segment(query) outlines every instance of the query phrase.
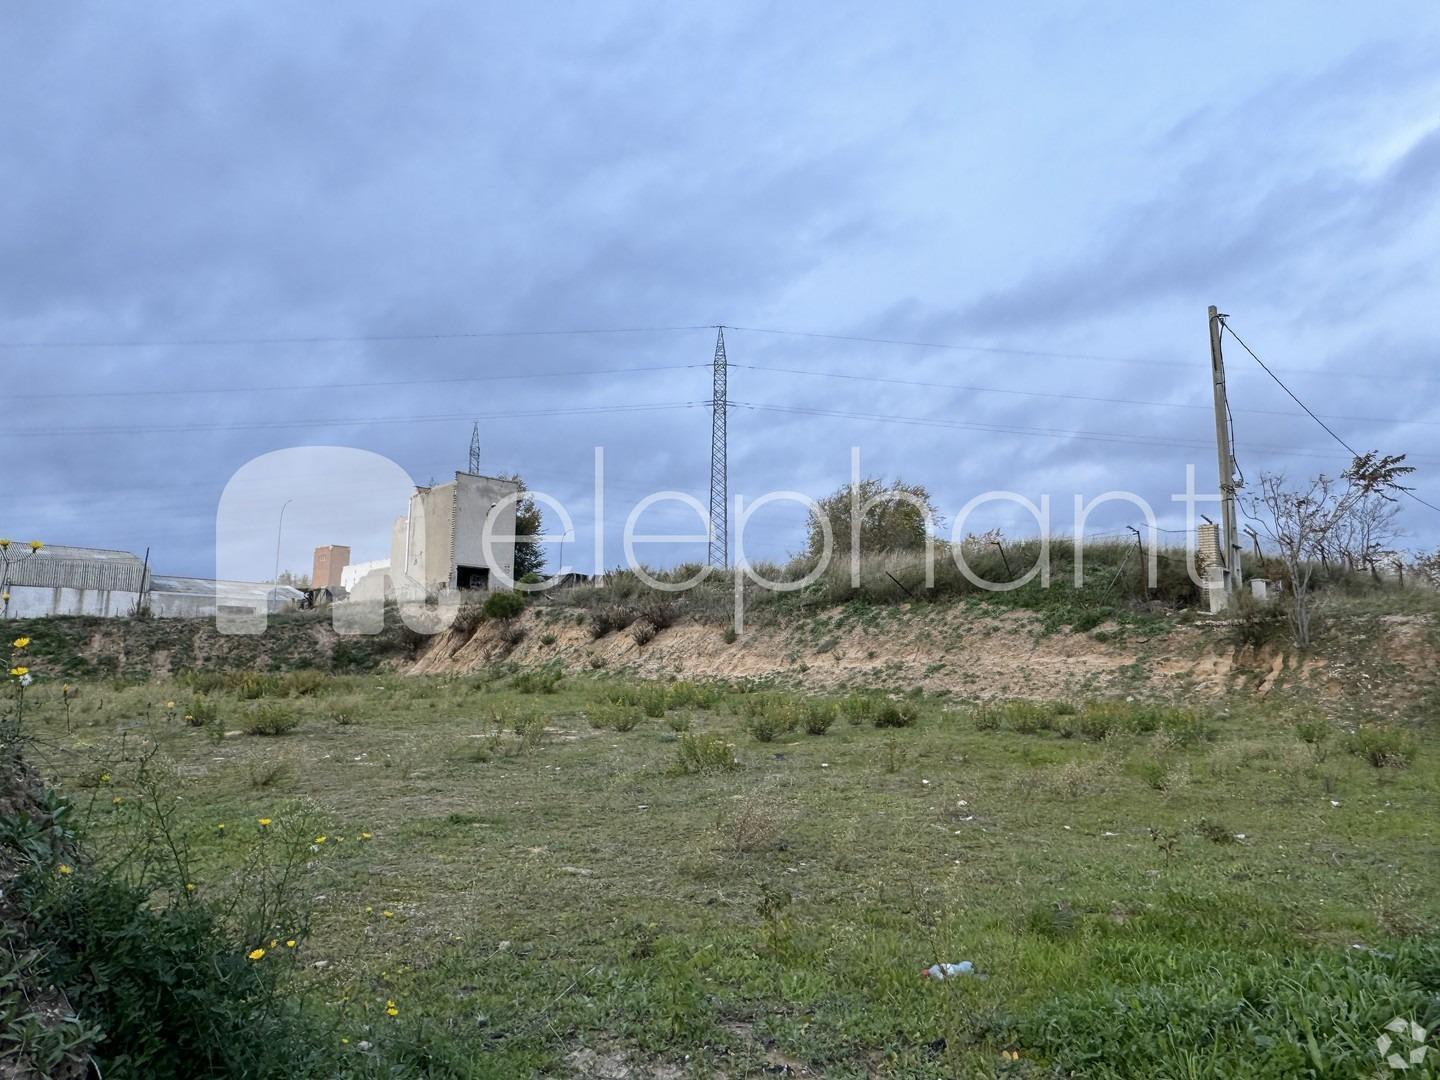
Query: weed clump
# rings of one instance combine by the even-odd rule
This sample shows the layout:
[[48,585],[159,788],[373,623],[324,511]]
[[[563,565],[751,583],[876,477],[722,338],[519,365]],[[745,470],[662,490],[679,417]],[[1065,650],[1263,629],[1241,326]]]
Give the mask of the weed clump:
[[683,774],[700,774],[739,770],[740,764],[735,755],[735,746],[716,735],[701,733],[684,733],[677,742],[677,768]]
[[287,734],[299,727],[299,718],[292,709],[278,703],[267,702],[250,709],[245,730],[248,735],[271,737]]
[[1417,750],[1416,739],[1409,733],[1397,728],[1380,725],[1361,726],[1349,737],[1346,748],[1350,753],[1360,757],[1377,769],[1386,768],[1398,769],[1408,767],[1414,759]]

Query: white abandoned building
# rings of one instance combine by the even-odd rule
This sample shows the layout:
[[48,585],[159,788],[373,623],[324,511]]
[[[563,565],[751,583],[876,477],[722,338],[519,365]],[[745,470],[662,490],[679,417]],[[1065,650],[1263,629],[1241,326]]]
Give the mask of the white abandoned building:
[[54,545],[10,560],[4,591],[10,595],[2,610],[11,618],[80,615],[128,617],[145,608],[156,617],[210,617],[222,610],[232,613],[258,613],[279,611],[295,605],[304,594],[286,586],[152,574],[142,559],[126,551]]
[[[407,515],[396,519],[392,529],[390,559],[344,568],[341,579],[353,598],[370,598],[386,586],[391,594],[412,599],[447,591],[509,588],[513,575],[516,514],[515,499],[520,486],[514,481],[456,471],[453,482],[416,488],[411,496]],[[485,545],[485,529],[493,509],[492,543]]]

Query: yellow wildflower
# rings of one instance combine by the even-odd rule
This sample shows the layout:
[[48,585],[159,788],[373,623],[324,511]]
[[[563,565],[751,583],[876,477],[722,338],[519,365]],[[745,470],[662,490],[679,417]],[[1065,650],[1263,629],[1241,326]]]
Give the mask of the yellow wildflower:
[[27,636],[21,636],[13,641],[13,647],[17,649],[24,649],[31,643],[31,639]]
[[111,778],[109,772],[102,772],[98,778],[101,783],[106,783],[110,782]]
[[28,543],[32,553],[37,552],[43,548],[44,546],[43,542],[37,540],[33,540]]
[[166,709],[175,709],[175,701],[166,701]]
[[72,872],[72,867],[67,864],[62,864],[57,865],[57,873],[63,876],[69,876]]
[[297,944],[297,940],[292,938],[293,939],[287,939],[285,943],[286,947],[291,949],[295,948]]
[[367,841],[373,838],[371,832],[360,832],[360,839],[363,841]]
[[386,1005],[386,1014],[392,1017],[398,1016],[398,1009],[394,1001],[395,1000],[387,1000]]
[[224,822],[219,822],[216,826],[217,831],[221,831],[225,830],[226,826]]
[[273,948],[277,947],[279,943],[277,939],[272,939],[270,943],[270,947]]
[[193,893],[196,889],[196,884],[187,882],[185,885],[186,892]]
[[263,817],[258,819],[258,825],[263,828],[268,827],[271,823],[271,819],[267,817]]
[[123,798],[119,796],[114,796],[116,797],[112,797],[112,805],[119,805],[123,803]]
[[8,548],[12,541],[8,538],[0,538],[0,551],[8,550]]
[[321,845],[325,843],[327,839],[327,836],[322,834],[315,837],[314,842],[317,845]]
[[393,911],[387,910],[382,911],[382,916],[388,919],[394,917]]
[[265,956],[266,952],[265,948],[258,947],[247,954],[247,958],[252,961],[259,961]]
[[13,677],[20,678],[26,675],[29,671],[28,667],[22,666],[18,666],[10,669],[9,674]]

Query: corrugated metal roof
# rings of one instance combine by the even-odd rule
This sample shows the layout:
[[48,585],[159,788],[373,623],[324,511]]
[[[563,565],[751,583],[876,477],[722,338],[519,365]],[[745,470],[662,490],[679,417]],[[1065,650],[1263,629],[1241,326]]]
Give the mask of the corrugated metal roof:
[[63,546],[47,547],[33,554],[19,552],[12,546],[8,563],[7,584],[14,586],[140,592],[145,567],[142,561],[131,553],[106,549],[92,549]]
[[150,582],[151,593],[170,593],[182,595],[264,598],[273,590],[278,598],[284,600],[297,600],[303,598],[303,592],[286,585],[275,586],[265,583],[230,581],[168,575],[152,575]]

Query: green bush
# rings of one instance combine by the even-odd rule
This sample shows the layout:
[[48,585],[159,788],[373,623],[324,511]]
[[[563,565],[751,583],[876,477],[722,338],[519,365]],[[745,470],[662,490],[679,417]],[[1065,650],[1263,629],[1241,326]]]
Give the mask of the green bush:
[[733,771],[739,768],[739,762],[735,755],[735,747],[716,735],[700,733],[684,733],[677,742],[677,767],[680,772],[688,774],[700,774],[719,771]]
[[1349,752],[1364,759],[1375,768],[1404,768],[1411,764],[1417,752],[1417,744],[1413,735],[1401,729],[1382,725],[1367,725],[1361,727],[1348,738],[1346,747]]
[[907,700],[897,701],[885,700],[879,707],[872,720],[873,725],[878,728],[896,728],[913,726],[917,722],[919,715],[919,707],[912,701]]
[[805,709],[804,726],[808,735],[822,735],[831,727],[835,720],[838,712],[837,706],[832,702],[820,700],[813,700],[806,703]]
[[746,730],[758,741],[767,743],[790,730],[786,723],[776,711],[762,711],[750,717],[746,723]]
[[184,714],[184,720],[186,724],[193,727],[202,728],[218,722],[218,709],[214,702],[203,696],[196,696],[191,702]]
[[279,736],[289,733],[299,726],[299,717],[289,708],[278,703],[267,702],[251,708],[248,714],[245,730],[247,734],[261,736]]
[[491,593],[484,602],[482,612],[485,618],[489,619],[506,620],[516,618],[524,611],[525,605],[524,599],[519,593],[507,591]]
[[633,706],[614,703],[603,703],[591,709],[589,714],[591,726],[598,729],[608,729],[620,732],[628,732],[637,727],[643,716],[641,710]]
[[562,671],[556,667],[543,667],[516,675],[512,680],[511,685],[514,690],[523,694],[555,694],[562,677]]

